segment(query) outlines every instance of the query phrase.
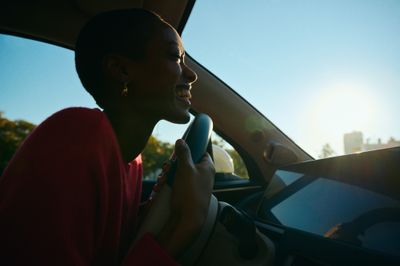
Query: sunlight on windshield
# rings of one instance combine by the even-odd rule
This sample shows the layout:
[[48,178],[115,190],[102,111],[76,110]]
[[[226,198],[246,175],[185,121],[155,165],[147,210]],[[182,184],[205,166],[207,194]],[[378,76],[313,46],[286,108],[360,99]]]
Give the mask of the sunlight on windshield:
[[326,138],[333,139],[336,135],[340,135],[350,129],[357,129],[363,132],[372,132],[379,124],[377,122],[385,113],[384,108],[378,98],[379,95],[373,95],[367,90],[358,88],[354,85],[349,86],[332,86],[332,88],[317,94],[313,100],[316,104],[308,108],[305,119],[310,118],[310,128],[312,133],[311,137],[315,139],[322,139]]
[[199,62],[220,78],[247,100],[301,147],[314,157],[325,157],[342,154],[396,146],[400,146],[400,126],[398,122],[400,91],[400,81],[398,77],[400,70],[400,2],[392,0],[379,1],[375,0],[329,0],[325,1],[311,0],[298,1],[294,0],[270,0],[246,2],[222,0],[218,1],[197,0],[183,34],[186,50]]
[[[353,127],[363,129],[366,131],[370,131],[375,126],[372,122],[378,118],[381,111],[381,108],[378,101],[376,101],[376,97],[372,97],[364,91],[355,89],[350,87],[336,87],[318,96],[315,100],[316,104],[315,109],[319,112],[311,111],[310,116],[316,121],[312,124],[318,124],[322,129],[326,129],[329,131],[337,131],[342,132],[349,128]],[[332,123],[332,121],[336,121],[336,123]],[[327,134],[330,132],[323,132]]]

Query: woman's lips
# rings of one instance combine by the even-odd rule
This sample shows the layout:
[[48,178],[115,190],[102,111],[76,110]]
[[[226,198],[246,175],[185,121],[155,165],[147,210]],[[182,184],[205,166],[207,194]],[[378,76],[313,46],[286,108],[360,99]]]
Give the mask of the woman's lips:
[[178,90],[177,89],[176,94],[178,97],[186,98],[190,99],[192,97],[190,91],[191,90]]
[[176,91],[176,97],[179,101],[183,102],[189,106],[191,105],[190,98],[191,100],[191,96],[192,97],[189,89],[181,89]]
[[190,98],[186,97],[184,97],[176,96],[177,100],[184,103],[189,106],[191,105]]

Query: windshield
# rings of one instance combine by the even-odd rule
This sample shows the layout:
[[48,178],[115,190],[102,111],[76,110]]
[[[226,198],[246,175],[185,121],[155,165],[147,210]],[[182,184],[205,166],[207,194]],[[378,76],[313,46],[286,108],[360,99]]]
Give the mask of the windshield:
[[400,145],[400,126],[398,122],[400,91],[399,75],[400,71],[400,2],[395,0],[328,0],[324,1],[269,0],[247,2],[226,0],[197,0],[183,34],[186,50],[199,62],[224,81],[247,100],[301,147],[311,155],[318,158]]

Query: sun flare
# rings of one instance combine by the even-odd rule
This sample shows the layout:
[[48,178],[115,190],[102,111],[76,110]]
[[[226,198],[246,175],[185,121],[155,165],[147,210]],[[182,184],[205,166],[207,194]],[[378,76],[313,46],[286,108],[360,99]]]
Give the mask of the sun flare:
[[313,109],[314,124],[318,126],[319,130],[329,134],[335,133],[341,135],[355,130],[360,131],[367,132],[370,130],[377,118],[378,106],[377,108],[376,100],[369,94],[367,90],[357,89],[350,87],[337,87],[326,91],[320,95],[316,100],[316,104]]

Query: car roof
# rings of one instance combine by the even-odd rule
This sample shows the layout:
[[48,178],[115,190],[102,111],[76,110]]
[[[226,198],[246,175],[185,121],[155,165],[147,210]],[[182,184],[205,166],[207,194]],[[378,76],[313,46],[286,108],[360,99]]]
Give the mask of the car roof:
[[6,0],[0,10],[0,30],[3,32],[39,40],[59,45],[68,48],[73,48],[77,36],[81,28],[89,18],[98,13],[109,10],[123,8],[143,8],[154,11],[159,14],[179,31],[181,32],[195,1],[188,0],[170,0],[166,1],[150,0],[104,0],[100,1],[96,0],[38,0],[34,1],[18,0],[13,1]]

